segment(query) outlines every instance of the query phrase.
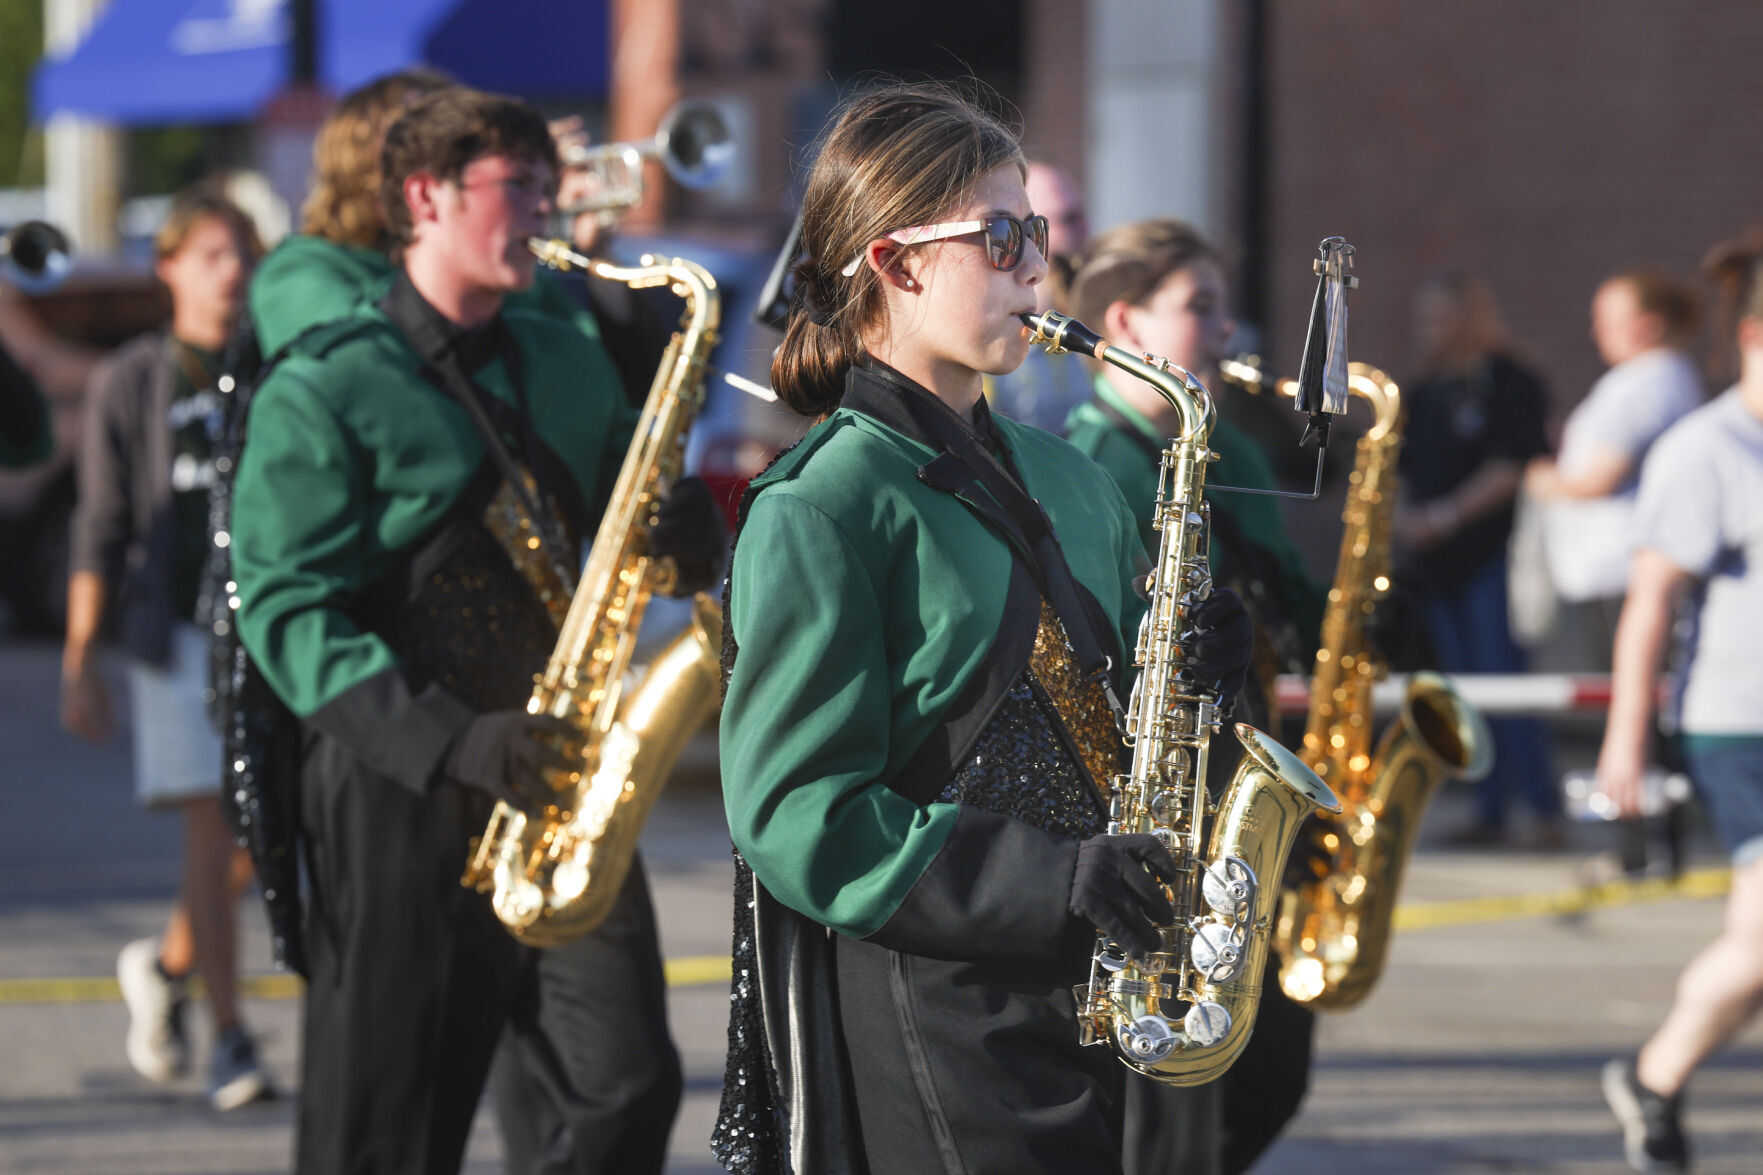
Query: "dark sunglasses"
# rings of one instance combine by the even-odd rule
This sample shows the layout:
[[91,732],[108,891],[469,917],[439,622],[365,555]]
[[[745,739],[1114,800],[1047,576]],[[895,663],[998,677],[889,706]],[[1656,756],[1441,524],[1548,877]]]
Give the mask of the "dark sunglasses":
[[[1047,253],[1049,222],[1045,215],[1034,215],[1024,221],[1005,214],[996,214],[979,219],[909,227],[887,233],[886,238],[902,245],[922,243],[974,233],[983,233],[989,261],[996,270],[1007,272],[1014,270],[1021,261],[1025,237],[1033,241],[1043,259]],[[863,254],[859,254],[840,272],[847,277],[855,274],[863,262]]]

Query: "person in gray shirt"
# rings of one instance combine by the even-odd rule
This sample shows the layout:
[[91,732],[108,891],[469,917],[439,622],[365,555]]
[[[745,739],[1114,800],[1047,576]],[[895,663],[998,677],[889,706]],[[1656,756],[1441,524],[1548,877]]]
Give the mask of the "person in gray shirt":
[[1681,1122],[1682,1090],[1699,1064],[1728,1041],[1763,1007],[1763,267],[1754,248],[1719,251],[1714,266],[1740,315],[1736,328],[1741,374],[1737,385],[1665,432],[1643,465],[1636,519],[1637,546],[1614,646],[1613,700],[1598,764],[1599,783],[1625,813],[1638,813],[1659,672],[1678,601],[1687,599],[1696,618],[1681,687],[1679,722],[1689,773],[1733,864],[1725,928],[1683,971],[1669,1015],[1635,1056],[1609,1061],[1602,1076],[1606,1096],[1624,1129],[1627,1158],[1636,1171],[1686,1170],[1690,1154]]
[[124,1046],[131,1065],[150,1082],[169,1083],[190,1068],[186,978],[199,971],[215,1028],[207,1098],[216,1109],[231,1110],[272,1092],[253,1040],[243,1026],[237,998],[237,898],[251,878],[250,859],[234,843],[220,807],[222,740],[208,719],[202,693],[208,682],[208,638],[196,621],[200,577],[208,549],[208,490],[215,474],[221,352],[244,304],[245,285],[259,249],[253,223],[219,191],[200,186],[181,193],[155,239],[156,273],[171,295],[171,323],[121,346],[92,375],[78,460],[79,497],[71,528],[67,623],[63,657],[61,715],[66,730],[91,742],[106,741],[115,727],[109,692],[98,666],[107,613],[127,654],[136,790],[142,806],[179,810],[186,828],[182,888],[162,936],[134,940],[118,954],[118,981],[131,1018]]

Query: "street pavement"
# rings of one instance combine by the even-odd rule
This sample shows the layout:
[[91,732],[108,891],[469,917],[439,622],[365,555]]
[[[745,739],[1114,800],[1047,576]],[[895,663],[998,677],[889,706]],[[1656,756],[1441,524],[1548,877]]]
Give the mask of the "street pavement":
[[[1635,1046],[1665,1012],[1681,964],[1718,930],[1721,901],[1677,896],[1554,916],[1517,916],[1515,895],[1562,892],[1608,876],[1605,828],[1574,828],[1566,852],[1451,851],[1437,843],[1468,812],[1468,793],[1448,788],[1429,817],[1403,900],[1416,909],[1452,911],[1435,926],[1399,933],[1382,984],[1357,1010],[1321,1018],[1311,1093],[1301,1114],[1255,1170],[1262,1175],[1449,1175],[1492,1172],[1614,1173],[1624,1171],[1615,1126],[1598,1093],[1597,1071],[1606,1058]],[[92,748],[61,733],[56,724],[57,651],[44,644],[0,644],[0,1002],[0,1173],[174,1175],[286,1171],[298,1046],[298,1003],[273,981],[244,1006],[285,1094],[281,1099],[218,1115],[200,1097],[209,1026],[197,1015],[197,1075],[165,1087],[147,1086],[123,1059],[124,1010],[108,984],[120,946],[160,930],[178,874],[178,821],[134,806],[126,740]],[[711,1175],[707,1143],[722,1075],[727,983],[698,977],[727,955],[731,873],[709,739],[697,740],[643,836],[667,958],[684,963],[668,997],[674,1035],[686,1067],[686,1097],[670,1143],[672,1175]],[[1695,1078],[1687,1115],[1702,1173],[1763,1172],[1763,1025],[1757,1025]],[[502,1170],[493,1114],[479,1111],[465,1169],[479,1175]],[[255,976],[269,973],[268,942],[253,898],[242,916],[244,970]],[[1695,843],[1695,867],[1720,864],[1703,835]],[[1563,757],[1584,754],[1583,736]]]

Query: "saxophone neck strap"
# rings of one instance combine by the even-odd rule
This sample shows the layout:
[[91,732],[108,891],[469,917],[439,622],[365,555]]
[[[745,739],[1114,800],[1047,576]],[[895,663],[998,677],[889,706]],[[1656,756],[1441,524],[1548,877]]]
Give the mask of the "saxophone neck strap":
[[[498,317],[478,331],[464,331],[445,319],[417,293],[406,272],[400,272],[379,306],[422,360],[422,376],[452,398],[466,413],[497,470],[512,489],[530,519],[559,581],[572,595],[576,581],[575,565],[545,477],[546,455],[533,425],[518,349]],[[514,409],[473,381],[468,372],[499,357],[503,359],[518,404]],[[531,480],[511,454],[504,435],[519,436]]]

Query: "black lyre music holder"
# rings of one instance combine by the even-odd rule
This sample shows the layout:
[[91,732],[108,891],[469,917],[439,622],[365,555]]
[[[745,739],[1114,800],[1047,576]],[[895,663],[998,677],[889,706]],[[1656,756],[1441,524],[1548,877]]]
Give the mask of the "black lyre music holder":
[[[1207,484],[1207,490],[1301,500],[1320,498],[1332,417],[1346,412],[1348,398],[1347,345],[1347,291],[1356,287],[1359,281],[1349,272],[1355,248],[1342,237],[1332,236],[1319,242],[1317,259],[1313,263],[1317,284],[1294,397],[1296,410],[1308,416],[1299,446],[1315,445],[1317,452],[1315,481],[1309,493],[1238,486]],[[1276,381],[1261,377],[1269,390],[1275,390]]]

